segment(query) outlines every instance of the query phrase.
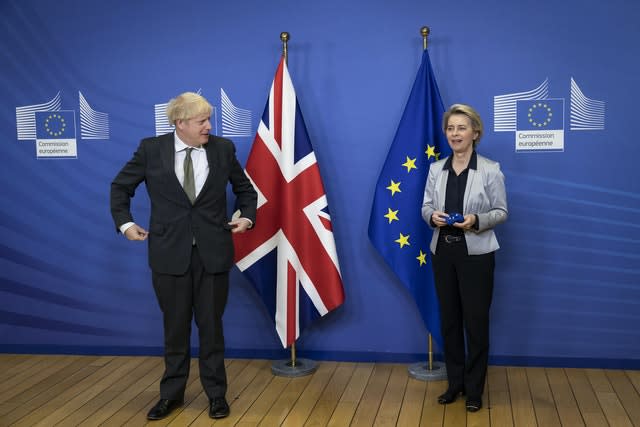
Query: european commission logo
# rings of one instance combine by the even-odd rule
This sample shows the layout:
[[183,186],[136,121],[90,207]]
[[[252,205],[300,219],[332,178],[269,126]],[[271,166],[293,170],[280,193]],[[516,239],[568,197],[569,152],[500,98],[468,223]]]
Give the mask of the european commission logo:
[[52,111],[50,112],[35,112],[37,157],[58,157],[77,158],[77,145],[75,129],[75,111]]
[[518,100],[516,103],[517,117],[516,140],[516,150],[533,150],[564,151],[564,99],[545,99],[543,100]]
[[[565,100],[561,98],[555,99],[549,97],[549,79],[545,79],[538,87],[530,91],[494,96],[494,132],[515,132],[515,150],[519,152],[532,151],[564,151],[565,115]],[[596,130],[605,130],[605,101],[596,100],[586,97],[573,78],[571,78],[569,120],[569,130],[573,131]]]
[[[78,158],[76,128],[76,110],[61,110],[61,95],[59,91],[53,99],[45,103],[16,107],[16,119],[17,139],[21,141],[28,140],[36,142],[36,157],[41,158]],[[78,91],[78,99],[80,122],[80,135],[83,140],[106,140],[110,139],[109,117],[107,113],[96,111],[91,107],[82,93]]]

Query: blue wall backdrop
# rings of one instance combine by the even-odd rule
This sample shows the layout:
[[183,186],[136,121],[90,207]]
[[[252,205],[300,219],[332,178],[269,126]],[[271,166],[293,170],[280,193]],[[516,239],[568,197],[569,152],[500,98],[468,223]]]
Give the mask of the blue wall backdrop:
[[[492,318],[492,363],[627,367],[640,367],[640,190],[636,100],[640,99],[640,62],[638,55],[640,3],[611,0],[513,2],[509,1],[375,0],[304,2],[289,0],[228,2],[112,1],[108,2],[9,0],[0,2],[0,124],[2,203],[0,210],[0,352],[158,353],[162,345],[161,319],[150,282],[145,244],[133,244],[116,233],[109,214],[109,184],[143,137],[156,134],[155,106],[184,91],[200,91],[216,108],[216,133],[232,135],[244,163],[281,53],[280,31],[290,31],[289,67],[321,169],[329,201],[346,296],[346,304],[309,328],[298,342],[298,351],[321,359],[411,361],[425,358],[427,333],[413,301],[376,252],[366,234],[375,185],[419,65],[422,46],[419,27],[430,25],[430,56],[445,106],[462,101],[478,108],[487,130],[478,152],[500,162],[507,179],[510,219],[497,230],[500,243]],[[229,304],[224,318],[229,356],[279,357],[284,354],[265,308],[245,278],[234,269]],[[565,145],[561,151],[533,145],[516,146],[517,135],[528,135],[514,118],[526,99],[563,99],[553,112]],[[34,110],[71,112],[62,132],[70,132],[76,148],[65,155],[46,146],[47,131],[33,128],[44,119]],[[251,129],[230,130],[223,121],[222,89],[240,114],[251,114]],[[134,202],[134,216],[147,227],[149,202],[142,187]]]

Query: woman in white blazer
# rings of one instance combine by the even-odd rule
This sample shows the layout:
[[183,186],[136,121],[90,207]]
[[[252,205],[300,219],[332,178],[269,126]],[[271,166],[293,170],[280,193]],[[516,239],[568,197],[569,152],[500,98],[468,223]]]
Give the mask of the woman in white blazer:
[[443,115],[443,128],[453,155],[431,164],[425,188],[421,217],[434,229],[430,246],[435,283],[440,305],[441,321],[441,330],[444,342],[444,355],[448,379],[448,389],[438,397],[438,402],[444,404],[453,403],[460,394],[467,394],[466,409],[473,413],[481,408],[489,354],[489,312],[493,290],[493,279],[495,263],[494,253],[499,247],[493,228],[507,219],[507,205],[504,178],[498,163],[477,154],[475,149],[483,133],[483,125],[478,113],[470,106],[456,103]]

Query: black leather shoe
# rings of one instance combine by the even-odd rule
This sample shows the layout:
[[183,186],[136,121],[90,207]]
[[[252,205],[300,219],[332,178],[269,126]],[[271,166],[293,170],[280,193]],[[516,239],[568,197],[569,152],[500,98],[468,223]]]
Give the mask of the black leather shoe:
[[460,394],[464,395],[464,389],[460,388],[449,388],[446,392],[439,396],[437,400],[439,404],[449,404],[455,402],[457,398]]
[[227,417],[230,413],[230,409],[228,403],[224,397],[217,397],[219,398],[210,399],[209,417],[215,419],[223,418]]
[[480,397],[476,398],[469,397],[466,402],[466,410],[469,412],[476,412],[482,408],[482,400]]
[[160,399],[156,405],[150,409],[147,415],[147,420],[158,420],[162,419],[166,417],[175,409],[183,405],[183,400]]

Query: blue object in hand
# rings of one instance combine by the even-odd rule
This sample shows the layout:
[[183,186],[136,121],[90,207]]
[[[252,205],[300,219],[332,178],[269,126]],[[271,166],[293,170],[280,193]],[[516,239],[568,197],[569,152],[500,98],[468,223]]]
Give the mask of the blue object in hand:
[[460,223],[464,222],[464,217],[462,214],[458,213],[455,213],[451,214],[447,217],[446,222],[448,225],[452,225],[457,222]]

